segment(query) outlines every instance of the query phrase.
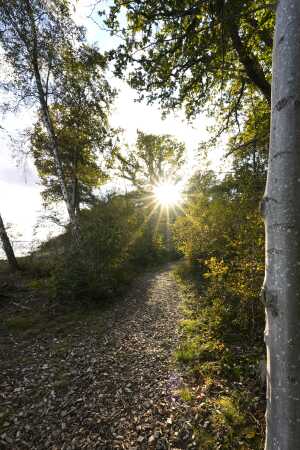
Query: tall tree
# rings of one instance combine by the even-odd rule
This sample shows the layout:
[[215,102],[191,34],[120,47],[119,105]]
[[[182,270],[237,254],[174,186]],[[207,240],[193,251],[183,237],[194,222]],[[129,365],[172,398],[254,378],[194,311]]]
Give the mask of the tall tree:
[[[75,124],[69,121],[73,119],[73,114],[69,115],[67,111],[56,107],[51,107],[50,109],[54,125],[61,151],[61,161],[64,172],[66,186],[70,195],[72,211],[74,215],[78,214],[82,204],[89,204],[93,203],[94,199],[93,189],[99,187],[103,182],[107,180],[107,176],[98,163],[99,153],[91,144],[90,136],[86,135],[87,129],[83,129],[90,117],[85,114],[79,128],[73,127]],[[52,152],[49,146],[49,138],[42,124],[39,121],[35,126],[31,136],[31,148],[35,163],[43,188],[42,195],[45,205],[60,202],[63,198]],[[76,114],[75,121],[79,120],[82,114]]]
[[[108,179],[103,167],[100,167],[100,162],[111,158],[113,150],[112,137],[114,130],[110,128],[108,118],[109,112],[115,93],[110,87],[103,74],[106,64],[104,58],[93,48],[85,45],[76,50],[69,48],[64,49],[63,64],[60,68],[61,95],[48,107],[60,150],[60,156],[66,184],[71,200],[72,214],[77,215],[81,203],[90,203],[93,199],[93,189]],[[31,146],[36,165],[44,187],[43,196],[46,202],[59,201],[63,199],[57,174],[50,139],[42,120],[38,120],[31,134]]]
[[16,94],[18,102],[31,101],[39,103],[42,118],[49,137],[50,147],[54,158],[56,171],[64,201],[66,205],[75,240],[79,240],[78,228],[76,217],[73,212],[71,198],[67,188],[61,158],[61,152],[49,108],[49,102],[60,96],[63,86],[60,82],[62,49],[68,46],[72,47],[76,41],[80,42],[83,38],[82,30],[75,26],[70,16],[68,0],[52,0],[48,2],[41,0],[9,0],[0,0],[0,39],[5,61],[10,66],[10,80],[5,81],[5,87],[11,92]]
[[15,271],[19,269],[19,267],[15,256],[14,251],[12,246],[1,216],[1,213],[0,215],[0,237],[5,255],[6,253],[7,260],[12,271]]
[[293,450],[299,447],[300,437],[300,360],[299,356],[300,342],[300,240],[299,236],[300,224],[300,207],[299,203],[300,189],[300,110],[300,76],[299,72],[300,58],[300,3],[296,0],[283,0],[278,2],[277,9],[273,59],[272,103],[271,135],[268,173],[266,191],[262,204],[262,210],[265,218],[266,238],[266,272],[262,295],[266,308],[266,324],[265,339],[267,347],[267,419],[266,450]]

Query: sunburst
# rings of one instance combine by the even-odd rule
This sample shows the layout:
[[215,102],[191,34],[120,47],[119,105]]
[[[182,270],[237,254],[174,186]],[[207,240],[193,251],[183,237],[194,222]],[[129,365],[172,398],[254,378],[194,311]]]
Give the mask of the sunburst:
[[153,187],[154,201],[158,204],[163,207],[174,207],[179,205],[182,201],[182,194],[181,189],[179,185],[168,181],[164,181],[157,184]]

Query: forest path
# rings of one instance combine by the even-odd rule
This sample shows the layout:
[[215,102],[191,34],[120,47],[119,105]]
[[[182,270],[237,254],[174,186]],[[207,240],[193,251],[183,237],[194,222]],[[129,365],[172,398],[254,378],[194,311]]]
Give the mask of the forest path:
[[189,420],[190,406],[178,396],[177,391],[182,385],[182,379],[176,368],[173,355],[178,339],[178,322],[181,317],[179,307],[180,297],[176,283],[172,275],[172,264],[157,272],[146,274],[138,279],[124,301],[114,303],[112,307],[91,316],[83,318],[74,330],[74,326],[54,335],[50,332],[30,338],[13,337],[13,342],[1,356],[0,395],[0,448],[13,450],[26,449],[76,450],[83,449],[115,450],[120,449],[142,450],[195,449],[192,426]]

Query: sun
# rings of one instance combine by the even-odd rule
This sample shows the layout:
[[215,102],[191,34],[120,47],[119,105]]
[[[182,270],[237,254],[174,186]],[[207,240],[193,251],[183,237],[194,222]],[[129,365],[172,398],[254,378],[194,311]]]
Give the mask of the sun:
[[154,186],[153,191],[156,202],[165,207],[171,206],[175,206],[181,203],[182,199],[181,189],[180,189],[179,185],[169,182],[163,182]]

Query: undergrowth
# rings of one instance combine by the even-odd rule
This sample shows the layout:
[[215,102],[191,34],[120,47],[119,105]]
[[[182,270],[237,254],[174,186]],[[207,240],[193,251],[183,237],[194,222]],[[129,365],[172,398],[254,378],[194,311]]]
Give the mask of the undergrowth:
[[176,354],[177,361],[185,371],[189,386],[184,390],[182,398],[189,401],[199,416],[195,433],[200,450],[213,450],[217,449],[228,450],[259,450],[264,448],[264,422],[265,396],[259,373],[259,364],[263,354],[263,345],[260,338],[261,333],[250,335],[236,326],[236,320],[232,320],[235,306],[222,302],[210,295],[209,282],[197,271],[193,271],[192,267],[183,263],[174,270],[175,277],[183,295],[183,302],[182,307],[184,318],[181,323],[182,335]]

